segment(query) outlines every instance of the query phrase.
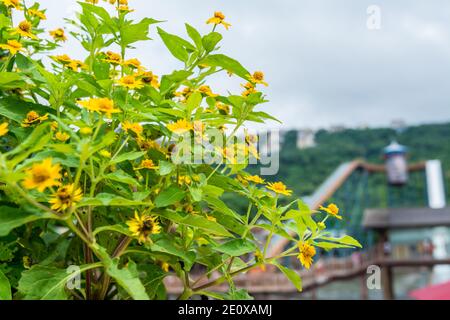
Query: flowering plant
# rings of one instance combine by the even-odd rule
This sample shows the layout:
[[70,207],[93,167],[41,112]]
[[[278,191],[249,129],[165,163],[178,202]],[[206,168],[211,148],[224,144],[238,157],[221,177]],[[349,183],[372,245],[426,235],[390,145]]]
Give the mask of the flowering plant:
[[[305,268],[310,268],[317,247],[325,249],[354,247],[360,244],[351,237],[332,238],[326,230],[325,222],[328,217],[338,217],[339,209],[333,205],[314,213],[298,198],[285,206],[278,205],[278,197],[291,196],[292,192],[281,182],[266,183],[260,176],[249,175],[244,171],[251,157],[257,158],[256,137],[247,134],[241,143],[235,137],[248,121],[262,122],[273,117],[256,108],[265,101],[259,87],[267,85],[262,72],[249,73],[238,61],[218,52],[222,35],[217,31],[219,27],[230,27],[222,13],[217,12],[207,21],[214,29],[203,37],[193,26],[186,24],[188,40],[157,28],[159,36],[172,55],[184,64],[184,68],[159,77],[130,55],[134,44],[148,39],[149,28],[160,22],[149,17],[136,22],[130,19],[133,11],[125,0],[109,0],[110,6],[93,0],[81,2],[77,20],[66,19],[75,31],[69,32],[87,52],[84,60],[73,59],[67,54],[58,55],[46,54],[65,43],[69,35],[62,27],[47,32],[39,26],[47,15],[37,2],[30,6],[20,0],[0,0],[0,267],[0,299],[161,299],[167,297],[163,279],[169,275],[179,278],[184,288],[179,298],[184,300],[198,294],[220,299],[247,298],[247,294],[233,285],[233,276],[273,264],[301,290],[301,279],[297,272],[279,263],[284,257],[296,255]],[[225,73],[243,79],[243,92],[223,95],[214,92],[206,82],[210,75]],[[220,199],[225,192],[239,195],[248,201],[248,212],[236,212]],[[268,256],[268,249],[276,236],[291,240],[292,245],[278,255]],[[208,153],[215,162],[185,161],[198,154]],[[225,294],[214,292],[213,286],[228,281],[230,290]],[[255,236],[254,230],[265,230],[264,240]],[[12,22],[19,15],[22,22]],[[231,133],[224,126],[232,126]]]

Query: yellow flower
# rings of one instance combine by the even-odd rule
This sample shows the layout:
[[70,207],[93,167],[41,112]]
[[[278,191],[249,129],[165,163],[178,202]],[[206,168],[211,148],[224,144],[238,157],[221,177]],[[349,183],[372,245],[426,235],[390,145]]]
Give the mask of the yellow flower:
[[70,139],[70,135],[66,133],[59,131],[55,134],[55,138],[60,141],[63,142],[64,142]]
[[263,272],[266,271],[266,267],[264,263],[264,257],[261,251],[259,249],[254,253],[255,261],[256,263],[260,263],[261,264],[260,268]]
[[31,111],[27,113],[26,117],[23,121],[22,123],[22,127],[29,127],[34,124],[40,123],[48,119],[48,114],[41,116],[36,112],[35,111]]
[[141,79],[144,84],[150,85],[156,89],[158,89],[160,86],[158,78],[158,76],[153,74],[151,71],[149,71],[141,74]]
[[135,216],[130,220],[126,222],[132,235],[138,239],[139,243],[142,243],[148,241],[150,235],[160,233],[161,229],[160,225],[157,221],[155,216],[151,216],[144,214],[141,216],[138,215],[137,211],[135,211]]
[[255,175],[249,175],[251,176],[247,176],[244,178],[248,181],[252,182],[256,184],[265,184],[265,180],[260,177],[261,176]]
[[138,59],[134,58],[127,60],[123,62],[123,65],[131,67],[136,69],[140,69],[143,68],[140,61]]
[[240,94],[245,97],[246,97],[250,95],[251,94],[259,92],[256,89],[254,84],[250,82],[248,82],[245,84],[241,86],[245,88],[245,90]]
[[22,7],[20,3],[20,0],[1,0],[5,6],[9,8],[11,7],[17,10],[22,10]]
[[110,152],[104,149],[102,150],[100,150],[99,153],[102,157],[108,158],[112,158],[110,157],[112,156]]
[[67,54],[61,54],[63,55],[51,56],[51,58],[57,62],[61,63],[72,70],[77,72],[79,68],[87,68],[87,65],[81,61],[79,60],[74,60],[70,58]]
[[138,136],[140,136],[143,132],[143,128],[141,124],[137,123],[132,123],[127,121],[122,124],[122,129],[126,132],[128,133],[128,129],[129,130],[133,132]]
[[8,129],[8,125],[10,125],[6,122],[5,122],[1,124],[0,125],[0,137],[5,135],[7,134],[9,130]]
[[27,189],[36,189],[42,193],[46,188],[60,185],[59,179],[61,178],[60,169],[60,164],[52,165],[52,158],[47,158],[41,162],[33,164],[30,168],[25,171],[26,177],[23,182],[23,186]]
[[211,89],[208,85],[203,85],[198,88],[198,90],[199,92],[207,96],[212,97],[217,97],[218,95],[219,94],[214,94]]
[[223,13],[219,11],[215,11],[217,12],[214,12],[214,16],[207,20],[206,23],[208,24],[212,24],[217,25],[222,24],[228,31],[228,28],[232,25],[224,21],[225,17]]
[[54,40],[58,42],[59,41],[63,41],[63,42],[67,40],[64,29],[60,28],[58,28],[56,29],[49,32],[49,33],[53,38]]
[[25,269],[29,269],[31,268],[33,263],[32,259],[28,256],[23,256],[22,258],[23,266]]
[[52,131],[56,131],[57,130],[59,125],[58,126],[58,122],[54,121],[52,121],[50,125]]
[[316,251],[314,247],[309,244],[305,242],[301,242],[298,244],[299,248],[299,253],[298,258],[303,266],[307,269],[310,269],[311,266],[313,261],[313,257],[316,253]]
[[153,170],[158,168],[151,159],[145,159],[143,160],[142,160],[138,168],[136,168],[136,170],[145,169]]
[[161,269],[165,272],[169,272],[169,269],[170,265],[166,262],[162,262],[161,265]]
[[184,88],[183,89],[183,90],[179,92],[175,92],[175,96],[179,97],[183,97],[185,101],[193,92],[192,89],[190,87],[186,87]]
[[137,142],[140,148],[147,151],[151,149],[155,149],[156,150],[161,151],[161,146],[156,141],[150,140],[140,139],[142,138],[138,137]]
[[268,86],[267,82],[264,81],[264,73],[260,71],[257,71],[252,74],[254,75],[247,75],[247,77],[252,84],[263,84],[264,86]]
[[37,10],[33,9],[29,9],[28,12],[31,16],[35,16],[42,20],[46,20],[47,18],[44,12],[42,11]]
[[0,44],[0,48],[2,49],[9,50],[12,55],[15,55],[17,52],[22,51],[24,50],[21,43],[16,40],[8,40],[6,44]]
[[320,206],[320,210],[324,211],[338,219],[342,219],[342,216],[339,215],[339,209],[337,205],[333,203],[331,203],[326,207]]
[[228,115],[230,112],[230,106],[227,105],[219,102],[217,104],[216,102],[216,107],[222,115]]
[[85,0],[85,2],[93,4],[98,4],[98,0]]
[[248,181],[241,175],[239,173],[236,177],[236,181],[237,180],[245,186],[248,186],[249,185]]
[[53,196],[49,201],[50,204],[52,204],[51,209],[57,211],[64,211],[71,207],[82,199],[82,192],[81,188],[75,189],[74,184],[69,184],[64,186],[59,187],[57,191],[53,195]]
[[73,60],[66,54],[61,54],[63,55],[50,56],[52,59],[56,61],[61,63],[66,64],[70,63]]
[[134,10],[129,8],[128,5],[120,5],[117,9],[119,10],[117,11],[124,12],[133,12]]
[[168,124],[167,127],[171,132],[178,134],[182,134],[189,131],[193,129],[193,127],[191,123],[184,119],[179,119],[174,123]]
[[188,176],[180,175],[178,178],[178,184],[181,185],[190,185],[192,182],[191,178]]
[[67,65],[67,67],[76,72],[78,72],[79,67],[80,68],[85,69],[87,68],[87,65],[81,61],[79,60],[71,60]]
[[206,125],[200,120],[196,120],[193,122],[193,126],[194,134],[196,142],[201,143],[201,141],[202,141],[207,138],[207,135],[205,133]]
[[102,113],[103,113],[109,118],[111,118],[112,113],[120,113],[121,111],[120,109],[116,109],[112,100],[107,98],[91,98],[91,99],[84,101],[78,101],[78,104],[83,107],[91,111]]
[[288,190],[286,186],[281,182],[277,182],[273,183],[268,183],[267,189],[274,191],[276,193],[284,195],[289,196],[292,194],[292,190]]
[[317,224],[319,229],[322,230],[326,228],[326,226],[324,222],[318,222]]
[[132,75],[127,75],[118,80],[118,85],[125,87],[129,89],[139,89],[143,87],[143,82]]
[[122,59],[121,60],[121,55],[117,53],[115,53],[111,51],[108,51],[104,54],[106,54],[107,58],[102,61],[104,61],[110,63],[114,65],[118,65],[120,64]]
[[93,130],[91,128],[87,127],[82,127],[84,128],[80,128],[79,132],[83,135],[88,135],[92,134]]
[[16,35],[17,34],[21,36],[26,37],[33,39],[37,39],[37,38],[32,32],[32,25],[29,21],[25,20],[21,22],[20,22],[17,28],[13,29],[12,35]]
[[245,130],[245,142],[249,145],[254,144],[258,142],[258,136],[256,135],[248,134],[247,130]]

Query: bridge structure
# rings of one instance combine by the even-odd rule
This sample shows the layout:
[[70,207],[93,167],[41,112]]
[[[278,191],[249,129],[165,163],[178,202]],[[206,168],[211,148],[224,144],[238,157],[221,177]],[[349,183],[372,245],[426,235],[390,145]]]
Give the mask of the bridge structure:
[[[393,276],[393,269],[399,267],[432,267],[436,265],[450,265],[450,257],[446,256],[437,258],[425,250],[415,255],[406,254],[397,248],[393,248],[389,234],[398,230],[429,228],[440,226],[450,226],[450,208],[446,208],[442,169],[438,160],[431,160],[409,165],[407,169],[409,178],[407,185],[397,186],[388,184],[386,180],[386,166],[382,164],[371,164],[361,160],[355,160],[340,165],[317,189],[314,193],[303,199],[313,211],[322,205],[332,202],[338,203],[344,217],[343,221],[335,219],[328,228],[333,235],[338,237],[342,234],[348,234],[358,239],[363,246],[362,250],[346,249],[328,252],[320,251],[315,258],[316,262],[310,270],[302,269],[299,263],[294,257],[286,259],[283,263],[299,271],[302,278],[303,292],[323,286],[337,280],[344,280],[357,278],[361,279],[361,298],[366,299],[368,294],[365,280],[372,265],[382,271],[382,290],[385,299],[394,299]],[[258,269],[236,277],[235,282],[237,286],[246,288],[250,293],[259,297],[278,295],[279,296],[294,294],[297,290],[284,275],[269,267],[266,271]],[[289,240],[281,237],[274,237],[272,243],[267,252],[269,257],[277,255],[290,245]],[[174,294],[181,293],[182,288],[175,278],[168,277],[165,281],[168,292]],[[228,284],[221,284],[213,290],[228,292]]]

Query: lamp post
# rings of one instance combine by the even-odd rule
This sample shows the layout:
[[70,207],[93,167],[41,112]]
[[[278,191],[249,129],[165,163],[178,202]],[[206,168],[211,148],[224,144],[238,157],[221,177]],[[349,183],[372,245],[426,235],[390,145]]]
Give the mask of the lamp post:
[[408,171],[407,154],[408,148],[394,141],[392,143],[383,149],[384,153],[385,162],[388,182],[390,186],[396,186],[400,187],[405,185],[408,181]]

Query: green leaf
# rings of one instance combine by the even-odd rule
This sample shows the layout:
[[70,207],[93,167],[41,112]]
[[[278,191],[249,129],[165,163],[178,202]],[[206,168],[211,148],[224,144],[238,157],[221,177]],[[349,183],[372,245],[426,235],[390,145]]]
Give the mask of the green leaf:
[[190,215],[182,216],[173,211],[167,210],[157,214],[176,223],[199,228],[210,232],[216,235],[229,237],[232,236],[224,227],[217,223],[209,220],[202,216],[196,215]]
[[195,47],[187,41],[175,35],[166,32],[158,27],[158,33],[166,46],[173,56],[181,61],[185,62],[189,59],[189,55],[188,50],[193,51],[195,50]]
[[196,91],[190,95],[187,101],[187,105],[186,113],[188,118],[190,118],[191,115],[194,110],[199,107],[203,98],[200,92]]
[[93,232],[93,236],[96,236],[98,233],[103,232],[110,231],[120,233],[129,236],[131,235],[131,233],[128,228],[123,225],[119,224],[115,224],[117,225],[105,226],[99,227],[94,230]]
[[240,289],[238,290],[233,290],[226,295],[228,301],[229,300],[253,300],[254,298],[250,295],[246,289]]
[[354,248],[353,246],[336,243],[328,242],[314,242],[314,245],[318,247],[322,248],[328,251],[329,250],[339,248]]
[[212,32],[202,38],[202,42],[203,46],[207,52],[210,52],[214,50],[216,46],[222,39],[223,38],[221,34],[216,32]]
[[134,151],[136,152],[130,152],[122,154],[116,157],[111,159],[110,162],[111,164],[115,164],[120,163],[126,161],[130,161],[135,160],[143,156],[146,152],[140,152]]
[[31,267],[31,269],[24,271],[19,282],[19,292],[23,294],[25,300],[62,300],[67,299],[68,295],[66,290],[66,286],[74,277],[87,270],[100,266],[100,263],[81,266],[79,270],[75,272],[69,272],[65,269],[60,269],[49,266],[35,265]]
[[216,54],[214,55],[210,55],[201,61],[201,63],[212,67],[220,67],[237,75],[246,80],[248,80],[247,76],[249,75],[249,72],[237,61],[225,55],[221,54]]
[[160,252],[165,253],[176,256],[184,260],[187,264],[187,271],[194,264],[196,256],[194,252],[190,251],[187,251],[183,248],[179,247],[174,244],[174,241],[170,241],[169,239],[160,239],[151,245],[150,249],[154,252]]
[[3,274],[1,270],[0,271],[0,300],[12,300],[11,288],[10,283],[7,277]]
[[236,257],[241,256],[248,253],[252,253],[256,251],[256,245],[252,242],[249,241],[245,239],[233,239],[215,248],[214,249],[214,250],[227,254],[227,255]]
[[223,201],[218,198],[217,198],[210,196],[205,195],[204,197],[203,195],[203,200],[207,202],[211,208],[215,209],[215,210],[234,218],[235,219],[239,221],[243,221],[241,216],[227,206]]
[[31,213],[26,211],[23,209],[4,206],[0,206],[0,237],[8,235],[11,230],[24,224],[41,219],[57,218],[56,216],[50,213],[39,213],[35,212]]
[[299,292],[303,291],[302,290],[302,280],[299,274],[298,275],[295,271],[283,266],[278,263],[273,263],[274,265],[278,267],[281,272],[292,282]]
[[175,88],[176,88],[180,82],[186,80],[191,74],[192,76],[192,72],[184,70],[177,70],[168,75],[163,75],[161,79],[161,83],[160,90],[161,94],[165,94],[166,93],[170,90],[173,84]]
[[167,189],[162,191],[155,199],[155,206],[159,208],[168,206],[173,204],[183,199],[185,195],[185,192],[176,186],[172,186]]
[[139,264],[138,269],[140,276],[142,282],[150,299],[154,299],[157,295],[159,290],[164,289],[164,285],[163,280],[167,275],[159,266],[152,264]]
[[0,88],[5,90],[9,89],[22,88],[27,85],[24,79],[19,73],[13,72],[0,72]]
[[135,300],[149,300],[149,297],[146,292],[145,288],[140,280],[139,275],[135,261],[129,260],[125,267],[119,270],[119,258],[111,259],[104,249],[100,250],[103,259],[102,259],[105,265],[107,274],[112,277],[122,288],[126,290],[129,295]]
[[167,175],[171,173],[175,170],[175,166],[173,163],[166,161],[159,161],[159,174],[162,176]]
[[5,117],[18,123],[20,123],[25,119],[26,115],[29,111],[33,110],[37,112],[41,115],[48,113],[52,113],[53,110],[45,106],[21,100],[11,97],[2,97],[0,100],[0,115],[5,116]]
[[200,34],[195,28],[190,25],[186,23],[185,25],[187,32],[189,36],[194,42],[198,50],[202,50],[203,48],[202,42],[202,38]]
[[128,206],[145,205],[149,204],[148,200],[147,202],[134,200],[130,200],[113,194],[107,193],[100,193],[93,198],[85,197],[82,201],[78,203],[77,207],[92,206]]
[[154,19],[148,18],[143,18],[139,23],[133,24],[125,24],[120,31],[120,41],[123,46],[127,46],[138,41],[149,40],[150,38],[148,37],[149,27],[151,24],[155,24],[161,22]]
[[134,186],[139,186],[139,182],[134,178],[122,170],[118,170],[105,176],[105,178],[111,180],[127,184]]
[[324,240],[350,246],[353,247],[357,247],[362,248],[362,246],[357,240],[350,236],[346,235],[340,238],[328,237],[324,236],[319,239]]

